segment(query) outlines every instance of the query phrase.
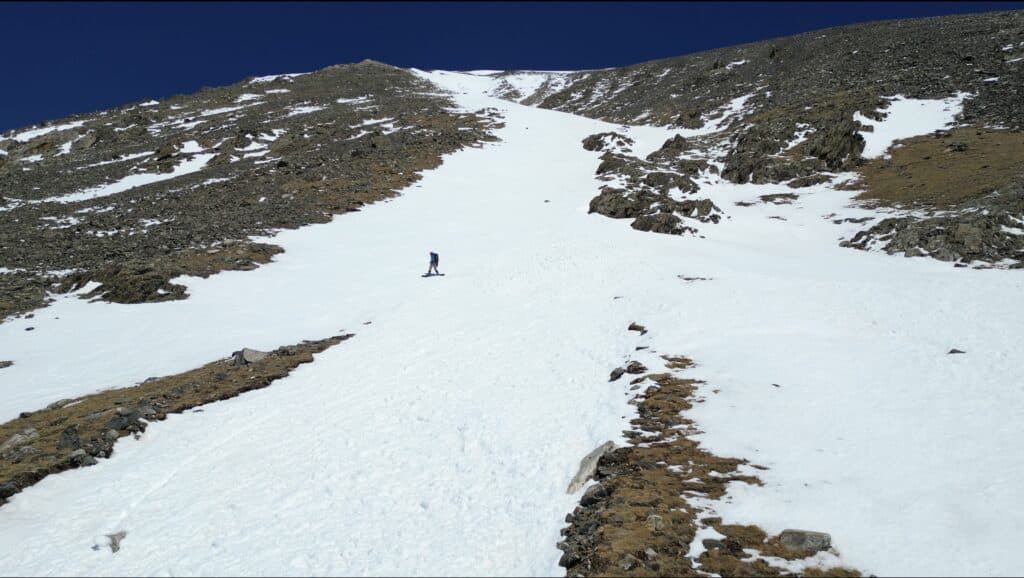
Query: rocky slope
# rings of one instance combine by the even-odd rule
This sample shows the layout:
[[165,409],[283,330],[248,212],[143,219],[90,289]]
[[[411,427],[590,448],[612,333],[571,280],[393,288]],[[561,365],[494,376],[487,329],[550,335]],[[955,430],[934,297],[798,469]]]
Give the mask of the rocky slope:
[[309,74],[254,78],[230,86],[63,119],[35,128],[9,131],[0,137],[0,318],[41,306],[47,291],[76,289],[91,281],[102,284],[91,293],[116,302],[128,303],[184,298],[184,288],[169,281],[182,274],[205,276],[226,269],[247,269],[269,260],[279,249],[247,240],[251,236],[318,222],[392,195],[418,178],[417,172],[439,165],[442,155],[487,138],[488,117],[450,112],[448,99],[407,71],[371,61],[335,66]]
[[[685,219],[699,202],[698,222],[721,209],[702,197],[691,179],[705,170],[733,183],[788,183],[798,195],[804,187],[832,180],[838,172],[860,172],[861,199],[876,206],[905,209],[879,223],[872,223],[844,245],[859,248],[878,245],[890,253],[927,256],[946,261],[1010,265],[1021,262],[1020,212],[1024,111],[1024,11],[972,15],[878,22],[830,29],[612,69],[566,73],[502,73],[503,84],[497,94],[522,102],[620,123],[668,126],[695,132],[695,138],[672,140],[651,159],[632,158],[622,150],[605,149],[596,140],[583,145],[607,152],[600,174],[616,171],[625,178],[620,185],[603,187],[591,210],[613,217],[634,219],[633,227],[675,234],[696,232],[698,223]],[[940,155],[927,137],[904,142],[901,154],[870,163],[864,156],[864,133],[873,130],[867,121],[885,119],[893,95],[919,99],[940,99],[966,92],[957,138],[941,133]],[[872,177],[887,168],[917,177],[911,185]],[[966,177],[952,182],[946,178],[952,172]],[[694,159],[719,161],[701,167]],[[939,202],[938,197],[956,197],[953,202]]]

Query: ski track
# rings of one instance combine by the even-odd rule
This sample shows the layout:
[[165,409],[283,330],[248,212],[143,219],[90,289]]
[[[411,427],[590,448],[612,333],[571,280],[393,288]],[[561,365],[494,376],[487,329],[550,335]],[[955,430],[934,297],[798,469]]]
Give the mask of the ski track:
[[[189,300],[156,304],[116,305],[63,297],[34,317],[0,324],[1,357],[16,363],[0,372],[0,420],[66,397],[189,369],[245,346],[265,349],[351,330],[356,335],[269,387],[166,419],[95,466],[50,476],[0,507],[0,573],[83,575],[332,574],[355,575],[557,575],[559,529],[579,498],[564,493],[581,457],[606,439],[616,440],[634,409],[625,403],[628,380],[608,383],[608,371],[631,358],[658,370],[660,353],[692,356],[706,399],[691,411],[710,450],[765,465],[763,488],[735,484],[717,509],[727,522],[828,531],[847,564],[878,574],[1013,574],[1019,569],[1014,546],[1020,537],[1023,455],[1020,276],[1012,272],[956,269],[930,259],[906,259],[839,248],[835,239],[856,229],[822,217],[870,214],[847,206],[851,194],[818,187],[792,205],[733,206],[787,187],[716,184],[712,198],[732,219],[698,226],[705,239],[641,233],[618,221],[587,213],[599,154],[583,151],[580,141],[589,134],[623,127],[488,98],[492,78],[456,73],[421,73],[457,94],[460,105],[472,111],[488,105],[504,111],[503,141],[455,153],[397,199],[274,237],[287,251],[257,270],[187,280]],[[634,151],[643,157],[673,133],[652,127],[636,127]],[[439,252],[442,278],[422,279],[430,249]],[[108,550],[105,533],[128,532],[117,555]],[[648,326],[647,337],[625,330],[631,320]],[[712,278],[686,284],[678,275]],[[945,355],[952,346],[968,354]]]

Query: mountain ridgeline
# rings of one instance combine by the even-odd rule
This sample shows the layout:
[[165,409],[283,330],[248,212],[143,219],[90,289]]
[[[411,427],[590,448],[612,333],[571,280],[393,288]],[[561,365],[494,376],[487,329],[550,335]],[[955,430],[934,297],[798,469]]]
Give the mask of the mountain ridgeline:
[[[857,180],[839,186],[863,191],[858,197],[865,205],[904,210],[873,223],[843,245],[863,249],[878,247],[886,251],[968,264],[1020,266],[1024,243],[1020,230],[1024,213],[1024,132],[1024,11],[879,22],[835,28],[618,68],[574,73],[551,78],[520,102],[624,124],[648,123],[696,130],[720,120],[724,129],[710,137],[672,140],[648,159],[631,158],[620,150],[606,149],[604,170],[625,174],[630,185],[623,188],[607,187],[591,209],[610,216],[634,218],[634,227],[672,233],[693,232],[675,215],[688,214],[692,207],[675,210],[665,192],[683,176],[720,168],[721,178],[733,183],[787,183],[793,190],[831,181],[838,172],[855,171]],[[865,159],[863,132],[873,130],[857,119],[883,120],[891,98],[941,99],[966,93],[955,128],[904,141],[893,149],[891,158]],[[694,216],[703,221],[721,209],[705,203]],[[700,164],[712,158],[721,161],[711,168]],[[691,180],[679,190],[697,192]]]

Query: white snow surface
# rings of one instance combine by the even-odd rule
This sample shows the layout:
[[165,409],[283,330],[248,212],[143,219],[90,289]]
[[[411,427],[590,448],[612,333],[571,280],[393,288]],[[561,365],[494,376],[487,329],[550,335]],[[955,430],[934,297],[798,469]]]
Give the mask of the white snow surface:
[[37,137],[53,132],[67,130],[81,126],[87,121],[75,121],[68,123],[27,130],[14,134],[9,138],[19,142],[27,142]]
[[271,82],[279,78],[291,81],[293,78],[304,75],[310,73],[287,73],[289,74],[270,75],[258,77],[253,78],[249,84],[254,84]]
[[891,97],[889,106],[882,111],[887,116],[881,121],[875,121],[864,116],[858,112],[854,114],[854,120],[873,127],[873,132],[860,132],[866,143],[861,156],[868,159],[882,157],[896,140],[927,134],[932,131],[947,127],[954,123],[956,115],[962,110],[963,100],[972,95],[961,92],[944,100],[931,100],[911,99],[900,96]]
[[[103,197],[123,192],[141,186],[167,180],[200,171],[216,155],[211,153],[193,155],[179,163],[171,173],[138,173],[130,174],[112,183],[87,189],[73,193],[51,197],[34,202],[47,202],[70,203]],[[183,153],[186,149],[194,153],[198,144],[194,141],[188,141],[183,148]]]
[[320,110],[324,110],[326,107],[319,105],[307,105],[303,106],[298,106],[291,108],[285,116],[288,117],[315,112]]
[[[600,156],[578,145],[589,134],[624,128],[488,97],[494,79],[479,74],[419,73],[450,91],[465,110],[495,107],[505,115],[500,141],[454,153],[399,198],[272,238],[287,251],[257,270],[178,280],[189,286],[189,300],[123,306],[63,296],[33,318],[0,323],[0,351],[16,363],[0,372],[0,421],[67,397],[193,368],[244,346],[266,349],[349,330],[356,335],[273,385],[157,423],[137,440],[125,439],[97,466],[50,476],[0,507],[0,567],[8,574],[563,575],[556,546],[563,520],[579,498],[564,493],[581,457],[606,439],[617,440],[633,409],[625,403],[628,381],[607,382],[608,371],[632,358],[658,370],[660,353],[692,356],[706,401],[691,410],[708,449],[770,468],[759,473],[765,487],[732,484],[729,498],[713,506],[727,523],[756,523],[773,532],[792,527],[831,532],[842,562],[878,575],[1018,574],[1024,495],[1024,392],[1023,309],[1017,306],[1024,283],[1015,271],[956,269],[945,263],[840,248],[834,240],[857,230],[856,224],[835,225],[823,215],[863,216],[871,213],[848,206],[854,192],[812,186],[792,205],[735,207],[734,202],[792,190],[780,185],[734,185],[704,179],[704,189],[732,218],[699,227],[704,239],[636,232],[623,222],[587,213]],[[680,131],[626,126],[640,157]],[[914,118],[896,114],[886,120],[886,135],[920,131]],[[421,278],[428,250],[439,252],[445,277]],[[104,534],[128,532],[117,555],[110,552]],[[632,320],[649,328],[646,337],[625,330]],[[685,283],[679,275],[711,279]]]

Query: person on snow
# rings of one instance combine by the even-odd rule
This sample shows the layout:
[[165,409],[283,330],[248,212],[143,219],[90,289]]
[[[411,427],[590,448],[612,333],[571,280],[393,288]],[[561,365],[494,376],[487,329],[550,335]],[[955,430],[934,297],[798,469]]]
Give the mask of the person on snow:
[[439,261],[439,255],[435,252],[431,251],[429,254],[430,256],[430,260],[427,275],[431,275],[431,272],[438,275],[440,274],[437,269]]

